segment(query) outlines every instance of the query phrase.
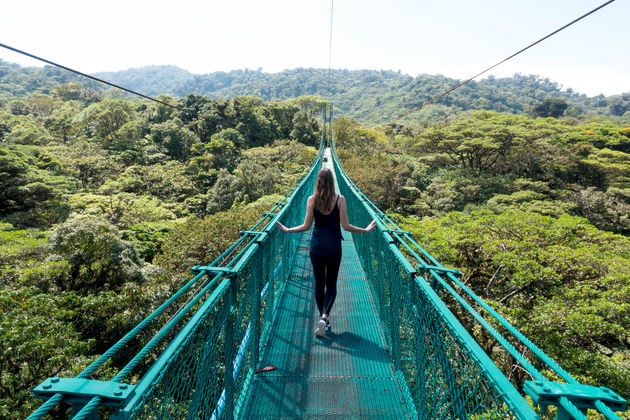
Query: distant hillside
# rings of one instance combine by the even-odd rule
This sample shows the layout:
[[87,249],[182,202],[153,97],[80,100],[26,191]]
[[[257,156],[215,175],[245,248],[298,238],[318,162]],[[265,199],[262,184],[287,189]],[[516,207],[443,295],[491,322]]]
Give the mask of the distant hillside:
[[[283,99],[305,95],[320,95],[334,103],[338,115],[354,118],[366,124],[381,124],[389,122],[459,82],[459,80],[439,75],[421,75],[414,77],[392,71],[360,70],[332,70],[330,78],[326,69],[296,69],[275,73],[266,73],[259,70],[238,70],[197,75],[174,66],[149,66],[124,71],[95,73],[98,77],[149,95],[165,94],[180,97],[190,94],[206,95],[215,98],[228,98],[238,95],[257,95],[266,100]],[[519,114],[531,114],[532,109],[550,98],[556,98],[566,104],[565,116],[604,115],[630,119],[630,92],[624,95],[587,97],[569,89],[563,92],[558,84],[538,76],[517,74],[510,78],[490,77],[478,82],[474,81],[446,96],[436,103],[412,115],[410,119],[422,122],[442,120],[464,110],[489,110]],[[54,84],[77,79],[72,75],[50,67],[40,68],[23,68],[0,61],[0,86],[0,96],[4,91],[19,96],[34,92],[47,93]],[[94,82],[86,81],[90,87],[95,87]]]
[[[195,75],[178,67],[169,65],[162,66],[149,66],[116,72],[103,72],[92,74],[95,76],[103,79],[151,96],[162,94],[175,95],[175,92],[195,77]],[[177,96],[186,96],[182,95],[177,94]]]
[[35,93],[40,93],[47,94],[60,84],[76,81],[81,82],[85,87],[90,88],[102,89],[103,85],[86,78],[81,77],[69,72],[52,66],[38,67],[23,67],[19,65],[7,62],[0,59],[0,98],[4,96],[26,96]]
[[[238,70],[200,75],[194,75],[173,66],[154,66],[112,73],[99,73],[100,77],[153,94],[164,93],[180,97],[189,94],[208,95],[215,98],[227,98],[239,95],[257,95],[266,100],[285,99],[302,95],[319,95],[331,100],[343,114],[369,124],[386,123],[397,117],[406,110],[414,108],[461,81],[440,75],[421,75],[414,77],[392,71],[360,70],[333,70],[329,79],[327,69],[296,69],[275,73],[266,73],[259,70]],[[602,95],[595,97],[588,97],[569,89],[562,91],[561,86],[546,78],[516,74],[510,78],[500,78],[490,77],[479,82],[474,81],[443,98],[439,102],[414,116],[421,120],[436,120],[464,110],[490,110],[523,114],[550,97],[566,100],[568,115],[595,114],[621,116],[630,109],[630,93],[624,98],[614,96],[607,98]]]

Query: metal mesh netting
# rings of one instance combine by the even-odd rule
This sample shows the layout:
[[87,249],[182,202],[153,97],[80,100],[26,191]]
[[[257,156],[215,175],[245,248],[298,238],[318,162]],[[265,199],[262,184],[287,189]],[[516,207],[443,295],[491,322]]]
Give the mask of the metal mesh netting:
[[[216,419],[238,416],[247,388],[255,370],[261,343],[268,332],[272,317],[290,269],[290,262],[296,249],[298,237],[294,235],[283,235],[275,226],[276,219],[287,225],[298,225],[304,218],[306,200],[313,190],[323,148],[319,153],[309,172],[296,187],[249,231],[210,265],[197,267],[198,275],[76,378],[88,378],[111,357],[124,350],[127,343],[142,334],[149,324],[158,318],[164,320],[165,311],[171,311],[172,315],[153,337],[111,381],[102,383],[106,386],[121,385],[121,389],[129,388],[130,384],[121,383],[137,366],[146,366],[146,356],[155,357],[155,361],[146,371],[140,370],[141,379],[133,387],[133,392],[125,401],[125,407],[113,410],[113,418],[169,419],[188,418]],[[40,419],[62,401],[75,401],[74,412],[78,419],[93,417],[102,405],[105,401],[99,396],[89,397],[86,401],[71,399],[63,392],[57,392],[28,418]],[[172,312],[173,304],[187,294],[188,298],[176,312]],[[154,351],[161,346],[165,349],[156,355]]]
[[503,398],[501,390],[497,388],[479,363],[451,332],[449,326],[436,310],[426,292],[419,287],[415,287],[412,300],[416,305],[411,307],[411,316],[405,316],[404,329],[414,334],[405,340],[401,350],[403,354],[402,371],[405,375],[418,406],[418,411],[424,414],[424,418],[467,418],[473,415],[494,418],[514,417],[514,413]]
[[[101,414],[114,412],[114,418],[168,419],[215,419],[247,416],[258,362],[280,307],[301,283],[293,284],[290,275],[296,252],[307,248],[299,244],[301,235],[286,235],[274,226],[276,219],[289,226],[299,225],[304,217],[306,200],[313,190],[322,155],[322,148],[308,175],[277,206],[220,257],[208,266],[197,267],[198,275],[76,378],[88,378],[150,323],[165,316],[164,310],[182,296],[190,296],[153,337],[106,386],[130,387],[122,382],[135,368],[140,378],[121,409],[103,408],[106,403],[98,393],[75,403],[76,419],[90,418],[100,406]],[[343,379],[348,401],[355,397],[360,407],[350,407],[365,415],[370,410],[384,414],[381,408],[393,404],[407,404],[401,415],[422,418],[536,418],[534,411],[450,311],[434,289],[419,273],[428,270],[438,280],[435,269],[452,274],[429,256],[430,264],[416,270],[405,255],[415,254],[406,235],[363,194],[344,172],[334,152],[333,160],[340,193],[346,197],[350,223],[364,227],[373,219],[379,220],[379,228],[367,235],[353,235],[353,241],[345,245],[356,248],[355,261],[345,268],[348,286],[351,279],[366,279],[373,299],[372,313],[379,314],[381,338],[370,336],[373,341],[348,333],[338,335],[339,343],[356,347],[369,363],[356,359],[356,365],[348,365]],[[304,386],[312,385],[317,397],[332,385],[329,366],[316,359],[321,352],[305,356],[314,371],[324,369],[321,373],[305,380]],[[65,393],[56,391],[30,418],[39,419],[61,401],[76,402]],[[394,382],[381,375],[366,376],[365,372],[374,370],[385,365]],[[389,404],[373,404],[372,392],[381,392]],[[562,403],[567,410],[580,414],[568,401]],[[357,311],[365,321],[365,307]],[[283,335],[284,344],[296,346]],[[287,358],[287,363],[297,360],[294,354]],[[283,402],[273,398],[274,404],[281,406]],[[373,355],[363,353],[371,348]],[[359,291],[359,282],[352,286]],[[296,352],[294,347],[284,353]],[[395,382],[398,392],[390,386]]]
[[415,277],[416,271],[400,251],[393,234],[381,218],[376,207],[368,205],[367,199],[345,174],[336,156],[334,160],[340,191],[346,198],[350,223],[359,226],[365,226],[373,219],[379,219],[384,227],[382,234],[352,235],[364,271],[370,285],[391,352],[394,364],[408,386],[420,418],[527,418],[536,416],[530,407],[499,371],[487,367],[492,364],[480,348],[474,346],[472,339],[422,277]]
[[223,358],[225,338],[225,327],[229,306],[229,299],[225,300],[225,294],[230,291],[226,280],[213,301],[198,311],[198,318],[194,330],[189,332],[184,343],[174,349],[166,349],[172,351],[165,367],[161,369],[146,391],[131,410],[130,417],[142,419],[173,418],[185,418],[190,415],[196,418],[198,413],[208,412],[212,413],[215,409],[224,385],[224,375],[225,367]]
[[[142,380],[152,381],[145,393],[134,401],[135,405],[128,411],[132,418],[229,418],[239,414],[247,388],[255,372],[260,346],[268,332],[278,297],[282,292],[283,284],[290,269],[290,263],[296,248],[297,236],[283,234],[268,223],[261,231],[251,233],[255,239],[253,244],[242,251],[233,261],[237,260],[231,268],[232,275],[222,279],[214,293],[221,293],[201,313],[199,309],[192,321],[196,324],[186,334],[184,342],[176,348],[167,348],[162,357],[168,358],[165,366],[156,377],[147,377]],[[319,156],[309,173],[293,192],[290,198],[279,213],[278,220],[287,225],[297,225],[303,220],[306,200],[313,190],[319,162]],[[275,214],[269,214],[270,220],[275,220]],[[125,417],[124,410],[118,414]],[[226,361],[233,361],[230,366]]]

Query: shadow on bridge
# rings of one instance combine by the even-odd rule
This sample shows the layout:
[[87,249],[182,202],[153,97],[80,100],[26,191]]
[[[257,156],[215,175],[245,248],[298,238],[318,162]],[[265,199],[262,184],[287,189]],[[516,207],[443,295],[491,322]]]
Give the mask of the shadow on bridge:
[[299,418],[334,417],[353,418],[384,415],[399,418],[415,417],[410,399],[405,394],[406,386],[397,378],[366,280],[360,268],[353,243],[348,234],[343,244],[343,256],[338,285],[338,296],[331,314],[332,329],[322,338],[315,337],[314,330],[318,315],[312,292],[313,278],[308,252],[309,232],[301,236],[291,272],[276,313],[272,331],[262,353],[259,367],[273,366],[277,369],[257,374],[246,401],[243,418]]

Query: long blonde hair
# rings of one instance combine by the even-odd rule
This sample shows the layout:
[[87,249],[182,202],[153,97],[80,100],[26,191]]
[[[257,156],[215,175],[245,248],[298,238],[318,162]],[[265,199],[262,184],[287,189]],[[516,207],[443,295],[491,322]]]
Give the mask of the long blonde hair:
[[334,180],[331,170],[327,168],[322,168],[318,174],[314,194],[314,208],[323,214],[332,211],[333,199],[335,195]]

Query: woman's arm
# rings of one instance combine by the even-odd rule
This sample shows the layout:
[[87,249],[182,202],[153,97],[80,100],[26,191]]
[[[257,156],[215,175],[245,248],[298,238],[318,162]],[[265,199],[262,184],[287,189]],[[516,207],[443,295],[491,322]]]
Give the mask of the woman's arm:
[[307,201],[307,206],[305,218],[303,224],[295,227],[289,228],[283,225],[279,221],[277,223],[282,231],[287,232],[302,232],[308,230],[311,226],[313,220],[314,214],[314,200],[313,196],[310,196]]
[[340,215],[340,222],[344,230],[351,232],[360,233],[366,233],[372,230],[375,226],[377,220],[373,220],[366,228],[360,228],[350,224],[348,219],[346,203],[345,197],[340,194],[338,203],[339,207]]

